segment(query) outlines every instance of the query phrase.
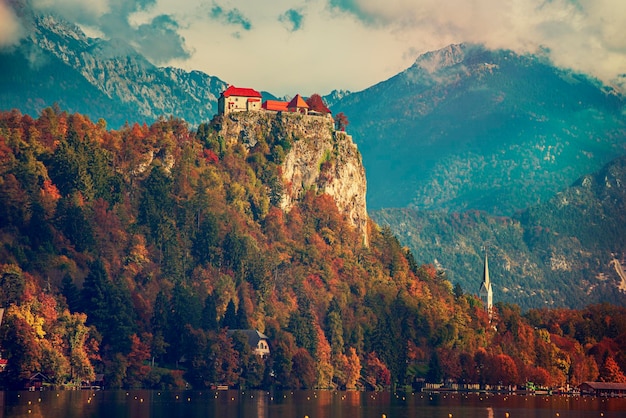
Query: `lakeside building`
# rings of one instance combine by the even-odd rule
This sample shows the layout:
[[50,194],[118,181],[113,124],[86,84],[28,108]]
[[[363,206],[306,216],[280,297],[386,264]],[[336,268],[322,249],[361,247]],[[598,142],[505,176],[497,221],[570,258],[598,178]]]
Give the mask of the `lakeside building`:
[[249,345],[255,354],[256,355],[262,358],[266,358],[270,353],[269,342],[269,338],[264,334],[257,330],[253,329],[233,329],[227,331],[227,336],[232,337],[236,333],[240,333],[244,335],[247,339]]
[[626,383],[597,382],[583,382],[579,387],[581,395],[582,394],[597,396],[622,397],[626,397]]

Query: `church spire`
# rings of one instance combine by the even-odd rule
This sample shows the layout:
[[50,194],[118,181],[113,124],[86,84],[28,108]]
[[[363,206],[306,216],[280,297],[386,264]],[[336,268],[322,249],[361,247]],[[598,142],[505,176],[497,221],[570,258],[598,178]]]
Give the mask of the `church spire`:
[[487,254],[485,254],[484,261],[483,284],[484,283],[487,288],[490,288],[491,286],[490,280],[489,273],[488,261]]
[[491,318],[491,314],[493,306],[493,298],[492,287],[490,279],[487,254],[485,252],[484,264],[483,279],[480,290],[479,295],[483,303],[484,307],[487,311]]

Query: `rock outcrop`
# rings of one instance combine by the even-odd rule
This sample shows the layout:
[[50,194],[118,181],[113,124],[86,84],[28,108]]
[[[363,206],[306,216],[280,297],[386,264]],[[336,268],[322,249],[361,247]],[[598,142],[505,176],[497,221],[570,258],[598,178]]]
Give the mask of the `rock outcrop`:
[[361,232],[364,245],[368,245],[365,172],[360,153],[350,135],[334,130],[334,120],[329,116],[317,116],[288,113],[256,112],[241,112],[218,117],[216,121],[220,126],[220,133],[228,146],[238,142],[251,149],[261,138],[273,135],[283,135],[290,138],[291,146],[282,163],[283,182],[285,186],[281,201],[282,210],[289,211],[308,190],[314,188],[333,197],[339,210],[355,228]]

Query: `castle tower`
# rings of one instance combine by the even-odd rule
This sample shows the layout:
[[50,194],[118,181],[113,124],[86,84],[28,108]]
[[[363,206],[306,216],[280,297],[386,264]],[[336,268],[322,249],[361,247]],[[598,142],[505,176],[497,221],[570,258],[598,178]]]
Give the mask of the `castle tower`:
[[485,309],[489,314],[490,318],[492,313],[493,303],[493,298],[492,287],[490,279],[487,255],[485,253],[483,280],[480,288],[479,295],[480,298],[483,303]]

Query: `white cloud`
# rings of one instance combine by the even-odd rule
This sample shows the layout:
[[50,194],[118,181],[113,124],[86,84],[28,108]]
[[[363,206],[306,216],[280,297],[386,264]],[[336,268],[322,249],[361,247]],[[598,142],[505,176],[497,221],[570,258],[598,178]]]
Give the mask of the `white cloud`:
[[[330,0],[339,8],[360,17],[364,23],[374,26],[384,26],[407,39],[407,46],[423,51],[438,48],[450,43],[465,42],[482,43],[491,48],[505,48],[520,52],[534,52],[540,49],[548,49],[554,64],[594,75],[606,82],[613,80],[626,66],[626,37],[623,32],[626,27],[626,2],[619,0],[474,0],[452,1],[430,0],[411,1],[407,0],[391,0],[384,2],[373,0]],[[419,41],[409,42],[409,37]]]
[[15,45],[21,38],[24,34],[23,29],[19,21],[13,12],[13,10],[7,6],[4,2],[0,1],[0,48]]
[[58,13],[70,21],[91,24],[96,21],[103,15],[110,12],[111,8],[110,0],[91,0],[87,2],[83,0],[31,0],[32,4],[35,9]]
[[[626,2],[619,0],[388,0],[193,0],[98,0],[86,3],[82,0],[32,0],[41,7],[55,8],[81,23],[110,36],[117,34],[126,37],[156,62],[200,70],[234,84],[268,90],[279,95],[326,93],[335,88],[362,89],[394,75],[409,66],[419,54],[461,42],[482,43],[491,48],[505,48],[520,52],[548,51],[555,64],[593,75],[608,83],[626,69]],[[289,10],[298,12],[286,25]],[[218,6],[223,13],[210,12]]]

